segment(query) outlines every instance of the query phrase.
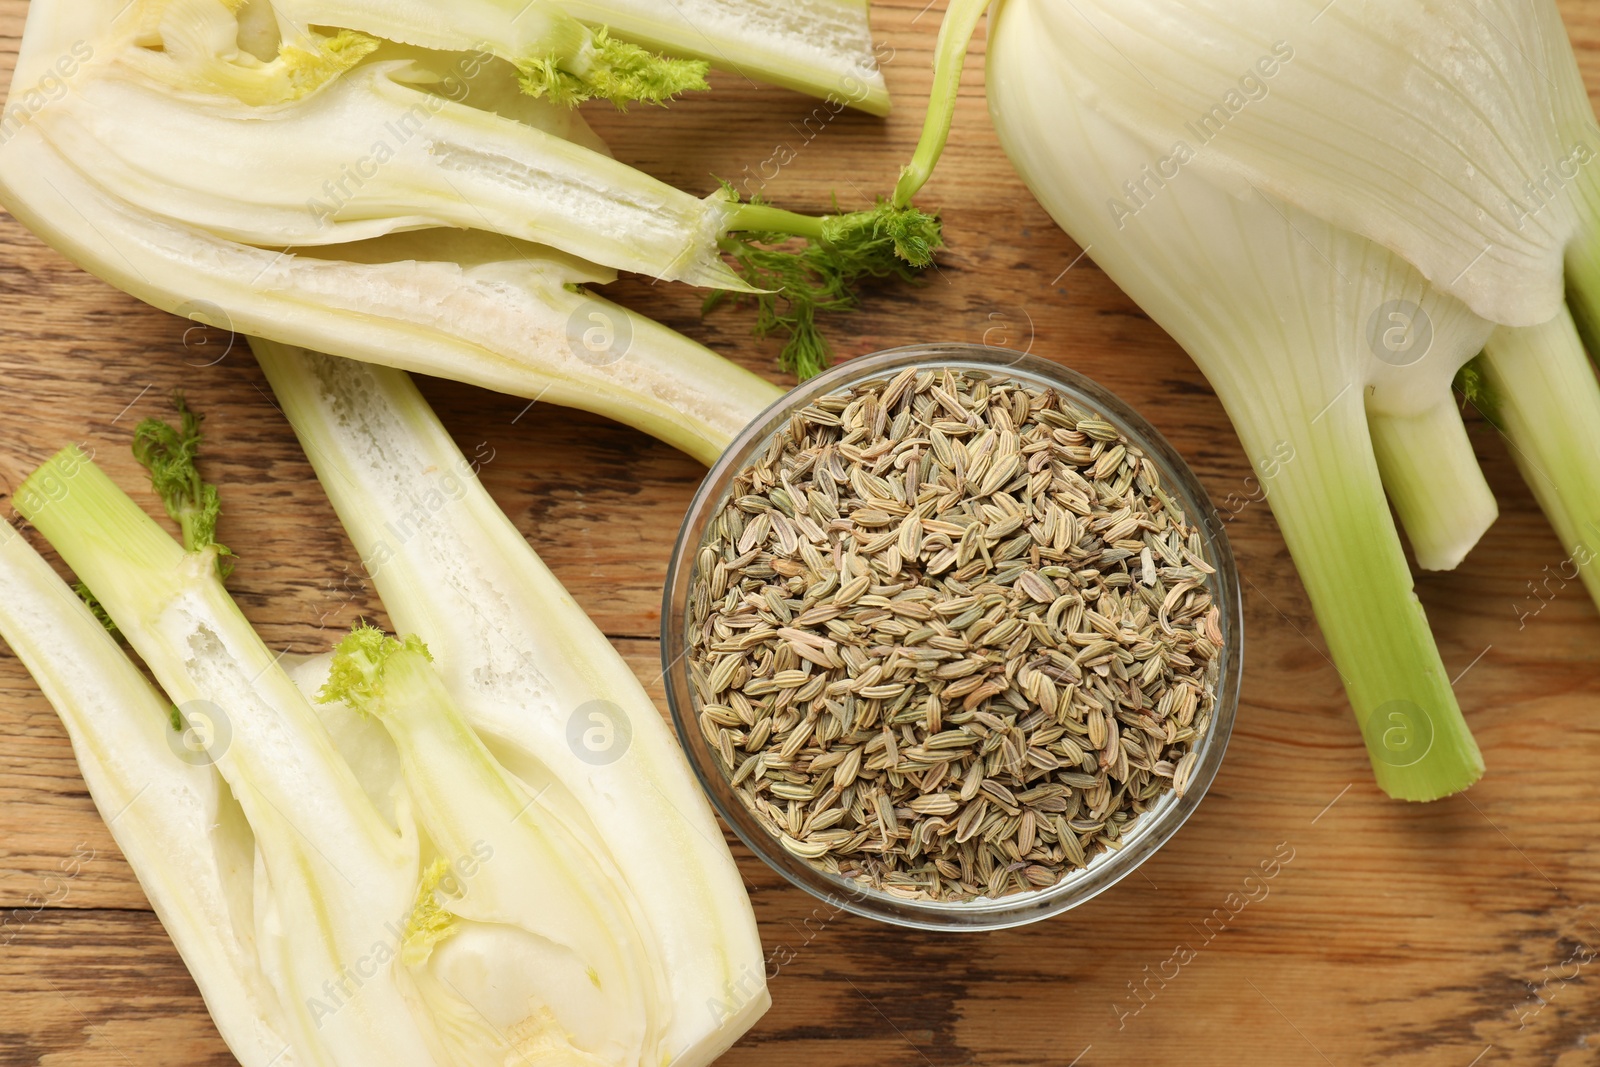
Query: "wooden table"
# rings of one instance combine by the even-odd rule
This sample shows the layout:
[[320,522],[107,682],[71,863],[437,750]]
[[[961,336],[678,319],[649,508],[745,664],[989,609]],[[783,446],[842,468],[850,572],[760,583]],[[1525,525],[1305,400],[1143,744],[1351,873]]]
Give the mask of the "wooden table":
[[[1590,841],[1600,809],[1599,622],[1578,584],[1530,593],[1564,557],[1492,428],[1471,426],[1503,515],[1457,573],[1421,576],[1417,585],[1490,772],[1468,795],[1421,807],[1382,797],[1284,546],[1265,506],[1250,504],[1228,526],[1247,584],[1248,667],[1237,727],[1222,773],[1191,823],[1135,876],[1079,910],[1029,928],[985,935],[933,936],[830,913],[735,846],[768,950],[787,961],[771,981],[774,1008],[726,1058],[726,1064],[1034,1065],[1187,1064],[1584,1064],[1600,1062],[1599,852]],[[314,652],[357,619],[385,616],[249,354],[185,348],[183,324],[84,275],[8,218],[0,220],[0,475],[7,489],[64,442],[89,441],[124,486],[140,482],[126,447],[138,418],[167,411],[167,393],[180,385],[208,420],[206,470],[224,486],[223,540],[240,554],[230,587],[269,644]],[[9,653],[0,655],[0,902],[12,922],[0,936],[0,1065],[232,1063],[187,973],[90,801],[57,718]],[[1064,360],[1138,405],[1183,451],[1218,502],[1243,491],[1250,467],[1209,388],[1183,354],[1060,233],[1018,182],[988,127],[979,63],[970,63],[949,152],[925,199],[944,210],[950,247],[925,289],[888,291],[834,331],[847,355],[918,340],[986,341]],[[594,417],[525,401],[441,381],[423,386],[465,450],[493,449],[483,477],[491,492],[645,681],[657,678],[658,594],[673,534],[702,468],[667,446]],[[823,211],[833,191],[849,206],[887,189],[915,139],[939,11],[896,0],[874,12],[898,112],[886,122],[844,113],[806,139],[810,100],[719,75],[715,92],[665,111],[592,112],[619,156],[684,188],[703,192],[788,145],[797,150],[766,191],[787,206]],[[629,281],[611,287],[625,301],[773,378],[774,343],[751,341],[748,310],[700,318],[696,292]],[[1600,2],[1564,0],[1591,85],[1600,88]],[[1262,896],[1222,923],[1205,923],[1272,857],[1288,858]],[[10,66],[26,9],[22,0],[0,0],[0,31]]]

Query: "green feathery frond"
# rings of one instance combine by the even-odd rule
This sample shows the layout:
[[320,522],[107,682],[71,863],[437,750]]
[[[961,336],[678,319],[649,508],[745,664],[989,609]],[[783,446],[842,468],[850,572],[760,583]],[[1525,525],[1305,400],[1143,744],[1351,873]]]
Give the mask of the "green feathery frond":
[[612,38],[604,27],[594,31],[592,52],[587,69],[580,74],[563,67],[555,56],[517,62],[521,89],[530,96],[546,98],[559,105],[574,106],[588,99],[606,99],[623,112],[632,103],[664,104],[684,92],[709,89],[706,77],[709,66],[705,61],[660,56],[637,45]]
[[[161,498],[170,517],[179,524],[185,550],[194,552],[213,548],[219,557],[232,555],[231,551],[216,541],[216,528],[221,515],[220,499],[216,486],[201,479],[196,463],[203,436],[200,429],[201,419],[188,408],[181,391],[174,391],[173,400],[179,416],[178,427],[156,418],[145,418],[135,429],[132,451],[136,459],[149,471],[153,488]],[[218,559],[219,573],[225,578],[232,567]]]
[[753,301],[757,307],[756,335],[764,337],[781,330],[789,334],[779,362],[803,381],[829,366],[834,351],[815,321],[818,314],[850,310],[859,304],[859,285],[863,280],[889,278],[912,282],[933,262],[934,252],[943,245],[939,217],[912,207],[897,207],[883,199],[872,209],[815,218],[773,208],[757,199],[735,208],[734,229],[720,244],[744,279],[764,291],[756,294],[735,294],[722,289],[711,294],[702,305],[707,313],[725,300]]
[[363,714],[381,714],[384,689],[384,673],[387,662],[398,652],[416,652],[431,660],[431,655],[419,637],[410,634],[402,639],[390,637],[379,628],[369,625],[359,625],[336,646],[327,679],[317,696],[319,703],[344,702]]
[[85,604],[98,622],[115,638],[120,642],[124,641],[124,637],[115,623],[86,584],[80,581],[74,583],[73,590]]
[[1483,367],[1483,357],[1479,355],[1458,370],[1453,382],[1454,387],[1472,407],[1476,409],[1489,423],[1497,428],[1501,426],[1497,404]]

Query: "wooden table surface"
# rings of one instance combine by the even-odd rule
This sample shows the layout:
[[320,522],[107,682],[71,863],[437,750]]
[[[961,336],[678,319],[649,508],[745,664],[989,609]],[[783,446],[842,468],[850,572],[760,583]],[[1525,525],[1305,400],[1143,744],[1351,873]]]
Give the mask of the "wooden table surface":
[[[1197,815],[1141,872],[1075,912],[1021,930],[955,937],[909,932],[829,912],[734,845],[774,965],[772,1009],[723,1063],[923,1065],[1302,1064],[1584,1064],[1600,1062],[1600,854],[1592,841],[1600,812],[1600,621],[1579,584],[1542,583],[1564,557],[1490,426],[1470,426],[1503,514],[1458,572],[1420,577],[1417,587],[1490,770],[1467,795],[1420,807],[1382,797],[1284,545],[1264,504],[1245,505],[1228,525],[1246,582],[1247,663],[1241,711],[1224,768]],[[7,216],[0,219],[0,491],[65,442],[89,441],[124,486],[140,482],[126,447],[138,418],[167,411],[167,393],[180,385],[209,420],[205,463],[227,502],[220,538],[240,554],[230,587],[270,645],[317,652],[360,617],[383,620],[382,609],[249,354],[198,335],[69,265]],[[91,803],[57,718],[10,653],[0,652],[0,932],[0,1065],[231,1064],[191,980]],[[970,62],[949,151],[925,198],[945,211],[949,248],[926,288],[885,293],[834,332],[846,356],[920,340],[986,341],[1056,358],[1096,378],[1144,411],[1187,457],[1219,504],[1244,497],[1249,466],[1210,389],[1181,352],[1085,258],[1032,201],[1000,152],[984,112],[981,65]],[[658,598],[671,541],[702,468],[674,450],[593,416],[524,401],[442,381],[423,387],[465,450],[492,449],[483,481],[644,681],[658,678]],[[791,208],[863,203],[888,187],[915,139],[939,11],[896,0],[874,10],[897,112],[887,122],[849,113],[807,128],[811,100],[718,75],[714,92],[670,109],[593,115],[620,157],[688,190],[709,192],[715,175],[737,179],[786,145],[795,151],[765,192]],[[772,378],[776,344],[751,340],[749,310],[700,315],[695,291],[624,280],[617,297]],[[1600,88],[1600,1],[1565,0],[1591,88]],[[0,40],[10,64],[27,7],[21,0],[0,0]],[[1246,877],[1275,856],[1282,867],[1242,910]]]

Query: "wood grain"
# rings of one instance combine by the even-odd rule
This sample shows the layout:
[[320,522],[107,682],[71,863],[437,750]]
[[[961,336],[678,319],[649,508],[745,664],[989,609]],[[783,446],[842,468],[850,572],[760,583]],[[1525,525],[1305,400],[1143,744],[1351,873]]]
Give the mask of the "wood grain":
[[[1472,431],[1503,515],[1457,573],[1421,576],[1417,585],[1490,771],[1468,795],[1425,807],[1382,798],[1281,539],[1264,505],[1245,506],[1228,525],[1247,586],[1247,671],[1239,720],[1224,770],[1193,820],[1140,874],[1075,912],[1023,930],[954,938],[907,932],[828,912],[736,848],[774,968],[772,1011],[725,1059],[726,1064],[1024,1065],[1221,1064],[1577,1065],[1600,1062],[1599,853],[1588,839],[1600,804],[1599,625],[1584,591],[1570,583],[1533,614],[1528,588],[1563,556],[1491,428],[1476,422]],[[240,553],[232,589],[273,646],[317,651],[358,618],[384,616],[249,355],[217,345],[79,272],[5,216],[0,219],[0,490],[68,440],[88,443],[123,485],[138,484],[127,447],[132,426],[181,385],[209,419],[208,468],[226,488],[223,540]],[[14,658],[0,653],[0,910],[0,1065],[231,1063],[182,965],[89,800],[58,722]],[[1057,358],[1096,378],[1143,410],[1192,462],[1217,502],[1243,492],[1249,467],[1209,388],[1177,348],[1086,259],[1061,234],[1023,189],[999,151],[984,111],[980,66],[969,65],[949,152],[926,197],[945,212],[950,249],[925,289],[884,293],[834,332],[846,356],[919,340],[988,341]],[[677,523],[702,470],[665,446],[596,418],[433,380],[423,386],[464,448],[493,450],[483,478],[498,501],[646,682],[657,678],[658,591]],[[888,122],[842,114],[808,139],[809,100],[721,75],[713,93],[668,110],[593,117],[620,157],[688,190],[709,191],[716,175],[738,181],[787,144],[796,156],[762,191],[794,208],[863,203],[889,186],[916,133],[939,11],[902,0],[876,5],[877,34],[895,50],[886,68],[898,111]],[[767,374],[776,346],[749,338],[750,313],[724,310],[702,321],[693,291],[623,281],[617,297]],[[1600,1],[1563,2],[1591,86],[1600,86]],[[9,67],[27,8],[18,0],[0,0],[0,62]],[[1287,855],[1262,897],[1230,912],[1246,876]],[[94,857],[67,879],[62,866],[75,852]]]

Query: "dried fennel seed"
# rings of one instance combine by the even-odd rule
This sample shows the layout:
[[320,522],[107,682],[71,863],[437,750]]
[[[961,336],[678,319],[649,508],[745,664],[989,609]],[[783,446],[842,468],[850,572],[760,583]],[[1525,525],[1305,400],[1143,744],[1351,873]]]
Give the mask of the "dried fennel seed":
[[711,522],[696,560],[687,621],[688,667],[704,734],[739,796],[789,851],[825,869],[898,897],[950,902],[1046,888],[1119,841],[1163,792],[1185,788],[1211,717],[1221,636],[1200,537],[1139,449],[1102,418],[1079,411],[1057,394],[994,373],[912,369],[821,398],[794,414],[758,458],[735,478],[728,502]]

